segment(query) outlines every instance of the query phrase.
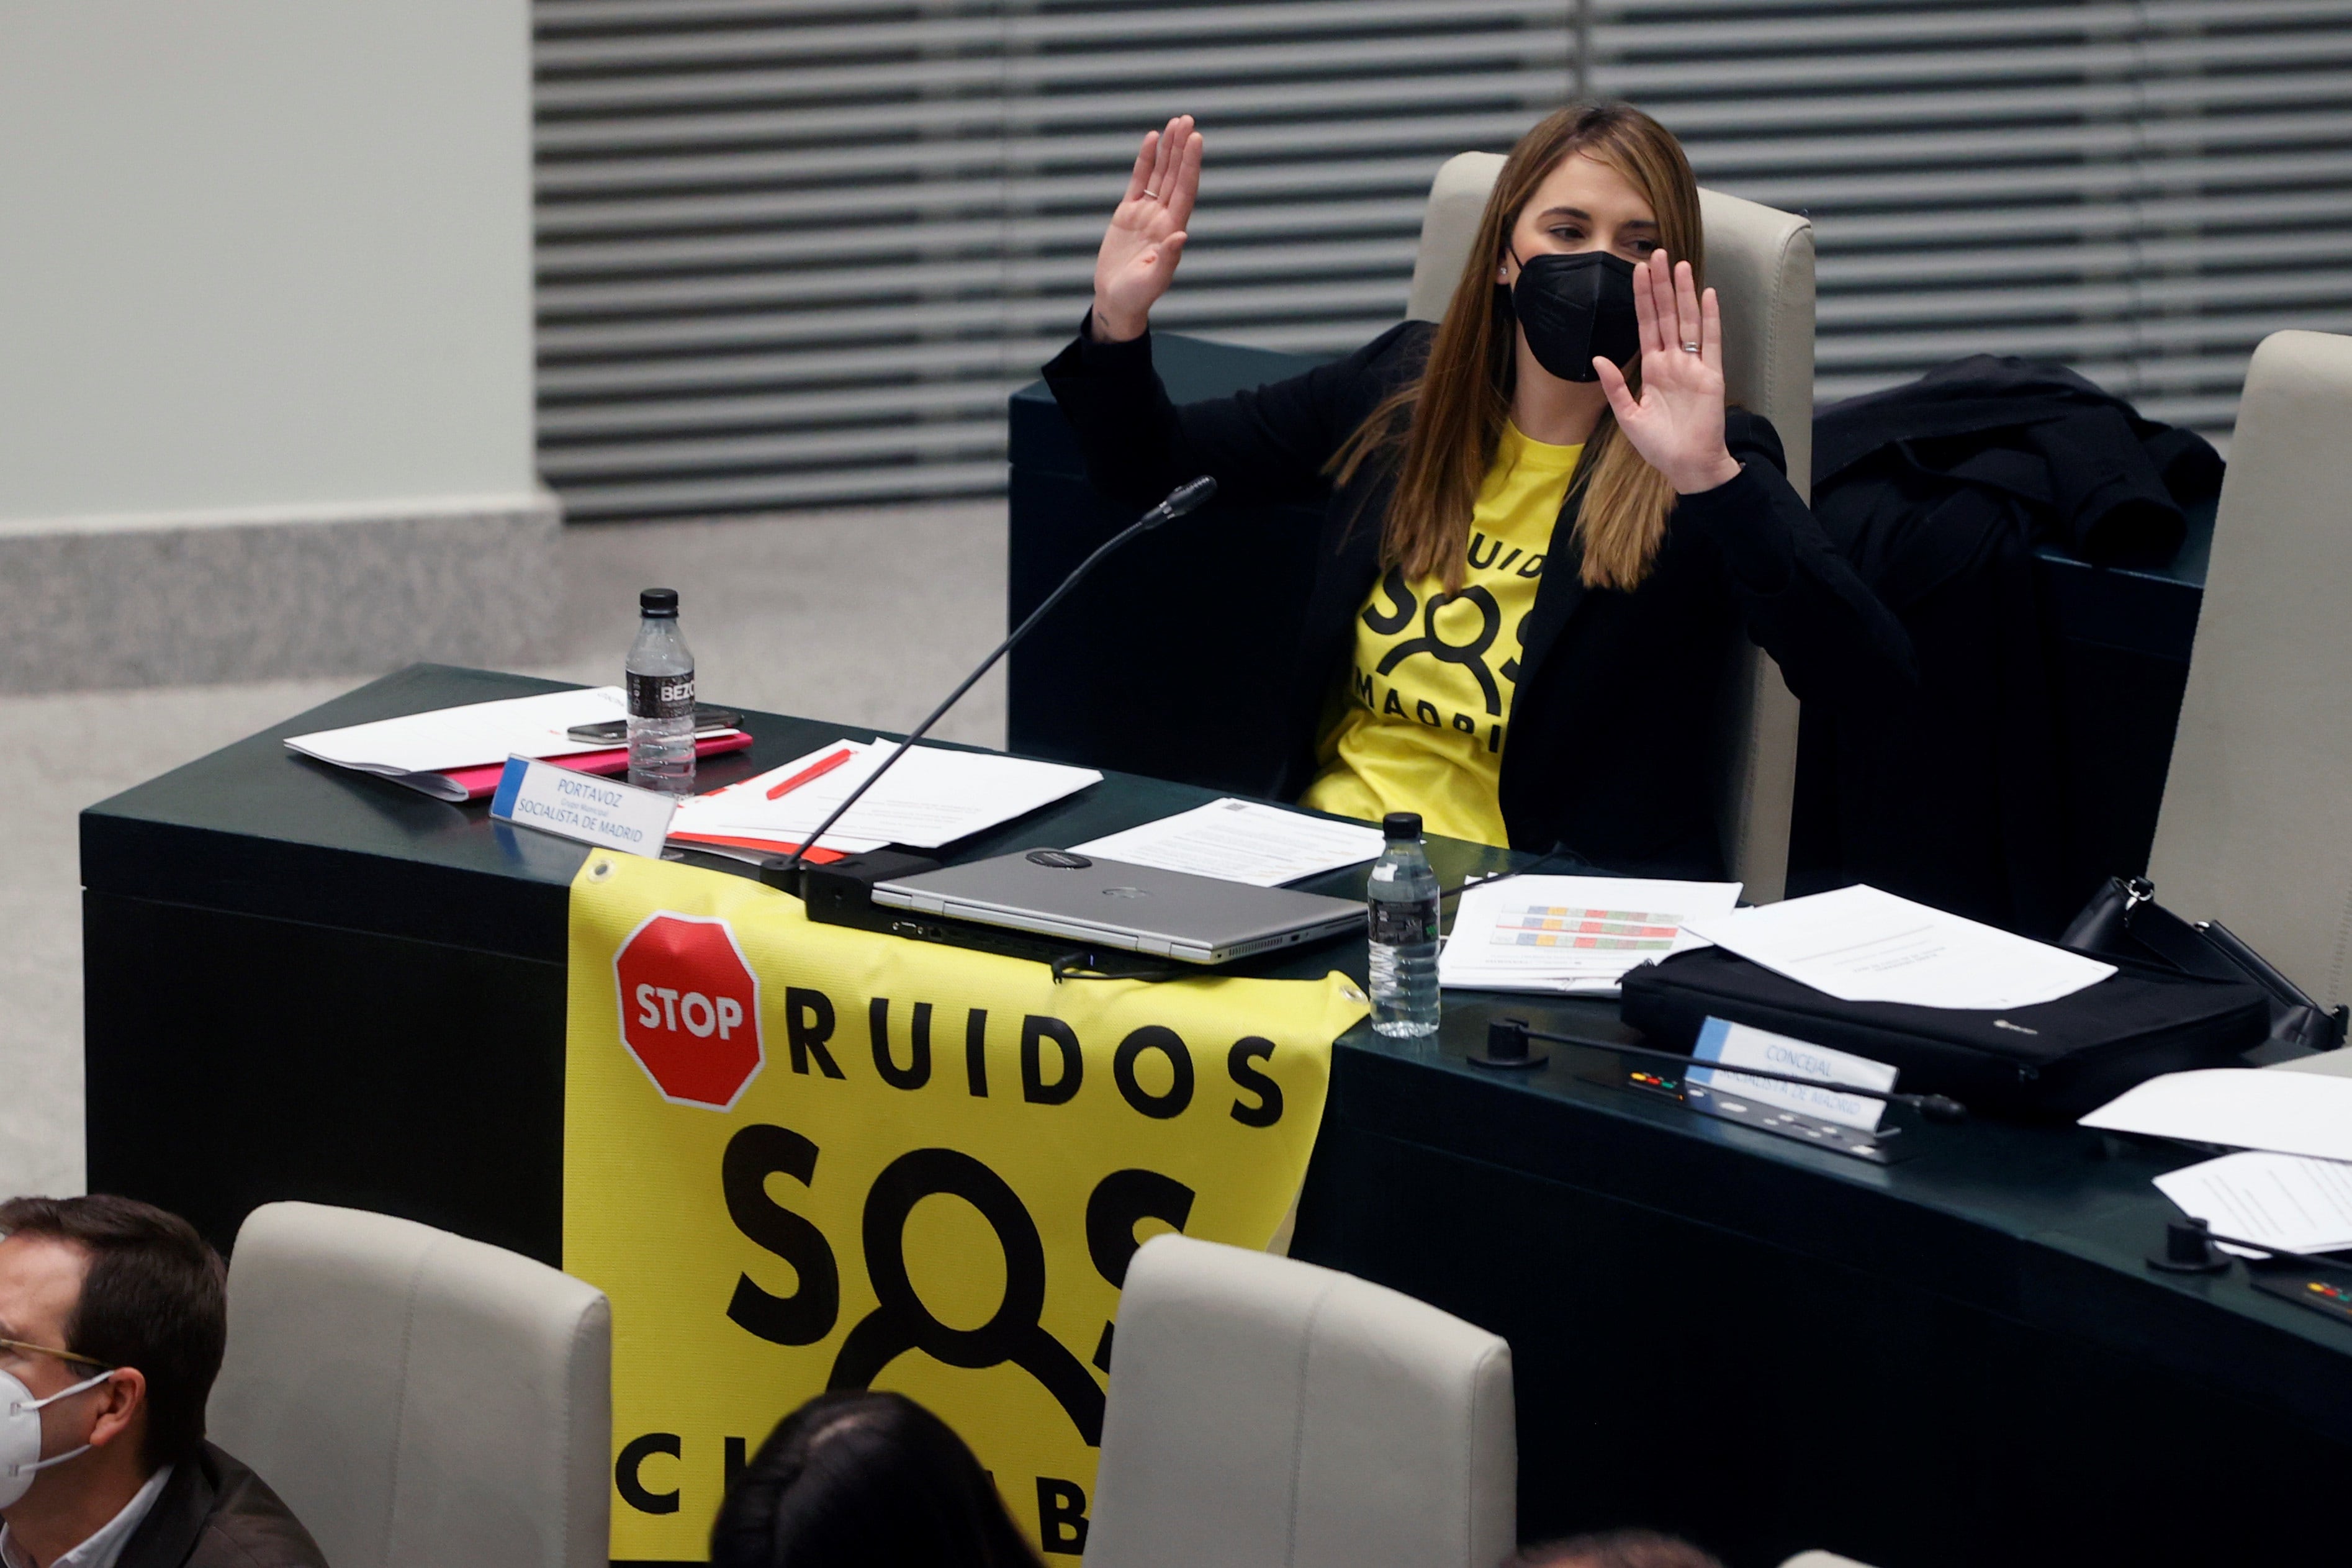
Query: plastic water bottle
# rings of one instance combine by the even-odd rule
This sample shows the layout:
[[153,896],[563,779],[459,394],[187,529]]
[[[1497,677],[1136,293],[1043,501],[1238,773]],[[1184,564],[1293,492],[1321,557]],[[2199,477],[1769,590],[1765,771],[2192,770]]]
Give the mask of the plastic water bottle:
[[1372,868],[1368,887],[1368,924],[1372,1022],[1375,1031],[1388,1037],[1422,1037],[1435,1035],[1440,1020],[1440,999],[1437,963],[1439,928],[1439,886],[1422,843],[1422,818],[1415,813],[1394,813],[1382,820],[1387,847]]
[[694,659],[678,626],[678,595],[671,588],[647,588],[640,594],[641,623],[625,661],[630,784],[680,794],[692,793],[696,771],[695,733],[696,689]]

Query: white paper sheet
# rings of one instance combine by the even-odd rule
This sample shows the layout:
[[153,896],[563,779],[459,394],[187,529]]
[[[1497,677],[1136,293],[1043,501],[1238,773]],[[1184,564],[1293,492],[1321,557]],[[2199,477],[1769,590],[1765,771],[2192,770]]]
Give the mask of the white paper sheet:
[[1725,1069],[1693,1068],[1685,1070],[1686,1082],[1867,1131],[1875,1131],[1885,1110],[1885,1101],[1825,1088],[1757,1078],[1728,1069],[1746,1067],[1885,1091],[1893,1090],[1899,1072],[1892,1066],[1723,1019],[1710,1017],[1702,1029],[1694,1056],[1725,1064]]
[[568,690],[465,705],[288,738],[286,745],[296,752],[335,765],[386,774],[436,772],[500,763],[512,754],[535,759],[613,749],[613,742],[575,742],[565,733],[569,727],[626,719],[626,697],[621,687]]
[[1375,858],[1384,847],[1381,830],[1352,823],[1337,822],[1254,802],[1227,798],[1067,848],[1088,856],[1270,888]]
[[2082,1126],[2340,1161],[2352,1161],[2352,1078],[2244,1068],[2210,1068],[2162,1075],[2138,1085],[2079,1120]]
[[1843,1000],[1887,1002],[1957,1009],[2013,1008],[2057,1000],[2115,973],[2113,966],[1860,885],[1695,921],[1697,933],[1767,968]]
[[1446,987],[1614,994],[1623,974],[1633,966],[1707,943],[1685,929],[1688,920],[1727,912],[1737,904],[1740,884],[1569,876],[1514,876],[1476,884],[1464,890],[1439,963],[1440,984]]
[[[936,848],[1037,809],[1101,780],[1097,771],[981,752],[918,746],[856,804],[834,829],[840,838]],[[688,833],[741,837],[792,838],[813,831],[895,749],[895,742],[872,745],[846,741],[827,745],[761,775],[684,803],[671,829],[673,837]],[[850,761],[772,801],[768,789],[845,747],[852,752]],[[823,847],[838,847],[831,835]]]
[[[2231,1154],[2156,1177],[2153,1184],[2188,1215],[2206,1220],[2214,1232],[2298,1252],[2315,1253],[2352,1248],[2352,1163],[2263,1152]],[[2231,1247],[2242,1256],[2258,1256],[2246,1249]]]

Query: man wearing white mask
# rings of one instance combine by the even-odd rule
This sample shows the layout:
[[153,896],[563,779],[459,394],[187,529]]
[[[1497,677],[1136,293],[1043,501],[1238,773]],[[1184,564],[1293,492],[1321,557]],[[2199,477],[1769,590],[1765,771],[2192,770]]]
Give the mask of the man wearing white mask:
[[186,1222],[150,1205],[114,1196],[16,1199],[0,1204],[0,1568],[326,1568],[320,1548],[259,1477],[205,1439],[205,1408],[226,1347],[225,1269],[218,1256]]

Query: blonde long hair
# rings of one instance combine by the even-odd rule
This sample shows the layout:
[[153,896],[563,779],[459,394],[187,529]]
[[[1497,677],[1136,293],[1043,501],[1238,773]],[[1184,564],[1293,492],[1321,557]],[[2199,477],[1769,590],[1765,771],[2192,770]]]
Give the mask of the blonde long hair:
[[[1419,378],[1385,398],[1336,454],[1329,468],[1343,486],[1374,458],[1395,464],[1397,480],[1381,534],[1381,564],[1401,566],[1409,580],[1441,574],[1449,592],[1463,585],[1470,526],[1478,494],[1507,421],[1516,373],[1517,318],[1494,273],[1520,213],[1562,159],[1580,153],[1619,173],[1649,202],[1668,255],[1689,263],[1704,289],[1703,234],[1696,180],[1677,140],[1651,116],[1622,101],[1579,101],[1552,114],[1520,138],[1497,175],[1465,266]],[[1661,545],[1675,494],[1670,483],[1638,454],[1606,408],[1585,447],[1574,488],[1582,497],[1575,528],[1585,586],[1632,590],[1645,578]],[[1622,368],[1639,391],[1639,355]]]

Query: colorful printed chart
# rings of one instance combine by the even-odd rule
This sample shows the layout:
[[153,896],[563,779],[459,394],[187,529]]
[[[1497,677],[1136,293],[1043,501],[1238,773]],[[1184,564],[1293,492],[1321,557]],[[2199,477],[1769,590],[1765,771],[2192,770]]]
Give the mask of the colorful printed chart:
[[1450,987],[1613,994],[1625,970],[1704,942],[1685,929],[1685,922],[1729,912],[1738,901],[1739,885],[1586,877],[1522,876],[1473,886],[1461,896],[1453,931],[1440,957],[1440,984]]
[[1580,908],[1551,904],[1505,907],[1498,910],[1489,942],[1494,946],[1550,948],[1614,952],[1670,951],[1684,919],[1681,913]]

